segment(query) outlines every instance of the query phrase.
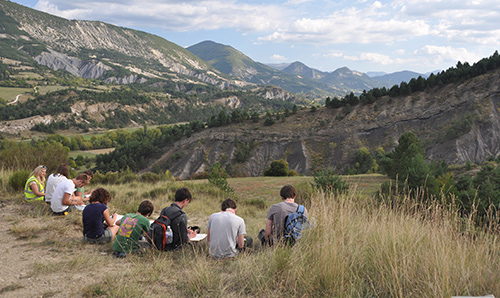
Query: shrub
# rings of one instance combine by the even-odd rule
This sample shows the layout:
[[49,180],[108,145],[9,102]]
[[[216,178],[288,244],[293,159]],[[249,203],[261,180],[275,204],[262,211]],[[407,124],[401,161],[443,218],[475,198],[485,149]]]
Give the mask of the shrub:
[[282,160],[276,160],[271,163],[269,167],[264,172],[264,176],[278,176],[276,177],[283,176],[288,176],[289,168],[288,162],[284,161],[286,160],[280,159]]
[[29,177],[30,172],[29,172],[25,170],[21,170],[13,173],[11,177],[9,179],[9,186],[15,191],[21,191],[24,189],[26,182]]
[[348,183],[343,180],[339,175],[336,175],[332,169],[327,169],[329,170],[325,170],[317,171],[314,175],[314,184],[312,184],[313,188],[319,189],[327,193],[333,193],[340,194],[347,193],[349,188]]
[[106,174],[102,174],[98,172],[96,172],[93,177],[92,180],[93,183],[100,184],[117,184],[119,181],[121,174],[117,172],[107,172]]
[[141,181],[148,183],[153,183],[161,181],[163,179],[163,175],[150,172],[145,172],[147,173],[142,174],[140,178],[141,178]]
[[122,174],[120,180],[119,180],[121,184],[124,184],[134,182],[139,180],[139,178],[137,174],[131,172],[127,172]]
[[216,186],[223,191],[227,193],[234,193],[234,189],[232,189],[229,185],[227,181],[227,175],[226,171],[222,168],[221,167],[221,163],[217,162],[212,165],[208,180],[209,182],[210,183]]

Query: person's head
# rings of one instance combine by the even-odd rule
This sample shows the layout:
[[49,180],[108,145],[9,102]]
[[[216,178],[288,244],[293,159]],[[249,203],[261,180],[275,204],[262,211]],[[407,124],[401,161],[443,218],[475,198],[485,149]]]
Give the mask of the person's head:
[[296,195],[297,195],[296,191],[293,186],[289,185],[286,185],[282,187],[280,191],[280,195],[283,200],[290,199],[295,199]]
[[61,163],[57,169],[56,173],[66,177],[67,179],[69,176],[69,164],[67,163]]
[[183,187],[178,189],[175,194],[175,202],[181,202],[187,199],[189,203],[192,199],[192,196],[190,192],[187,188]]
[[234,210],[236,210],[237,206],[235,201],[231,199],[227,199],[223,201],[221,205],[221,209],[222,211],[226,211],[226,209],[230,208]]
[[92,193],[89,199],[90,204],[91,203],[95,202],[99,202],[106,205],[109,202],[110,198],[110,194],[106,189],[102,188],[96,188]]
[[90,179],[92,179],[94,174],[92,170],[87,170],[83,172],[83,173],[88,175]]
[[79,188],[79,187],[83,187],[89,184],[90,180],[89,176],[87,174],[81,173],[75,179],[75,186]]
[[138,213],[139,213],[144,216],[149,216],[153,213],[154,209],[154,207],[152,203],[148,200],[142,201],[138,208]]
[[45,177],[47,169],[47,167],[43,165],[39,165],[34,169],[30,175],[36,177],[39,181],[39,182],[43,183],[45,181]]

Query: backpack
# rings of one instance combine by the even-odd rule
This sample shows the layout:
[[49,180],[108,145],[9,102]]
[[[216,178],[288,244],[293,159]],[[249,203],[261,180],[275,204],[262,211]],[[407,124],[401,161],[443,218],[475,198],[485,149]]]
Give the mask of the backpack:
[[304,214],[305,208],[303,205],[299,205],[296,211],[287,215],[284,222],[284,237],[287,242],[292,244],[301,239],[303,230],[308,229],[308,223],[307,218]]
[[[178,215],[171,219],[164,215],[160,215],[158,219],[151,224],[147,239],[150,245],[161,251],[164,251],[169,242],[166,235],[167,229],[171,227],[171,222],[176,218],[182,214],[180,211]],[[170,243],[172,242],[173,236],[172,230],[170,228],[170,237],[171,235]]]

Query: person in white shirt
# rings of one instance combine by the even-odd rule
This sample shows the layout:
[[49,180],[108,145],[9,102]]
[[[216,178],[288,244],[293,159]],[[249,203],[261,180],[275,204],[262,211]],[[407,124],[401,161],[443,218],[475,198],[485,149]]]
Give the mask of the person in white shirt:
[[61,163],[56,172],[51,174],[47,179],[46,185],[45,188],[45,202],[49,205],[51,200],[54,192],[57,186],[58,185],[63,181],[67,180],[69,176],[69,165],[66,163]]
[[207,238],[209,242],[209,251],[211,256],[215,258],[236,257],[239,249],[250,246],[252,241],[250,237],[245,237],[246,231],[245,223],[243,219],[235,214],[237,209],[235,200],[227,199],[221,204],[221,212],[215,213],[210,216],[207,227]]
[[51,203],[51,208],[54,215],[64,216],[69,212],[71,212],[75,205],[83,205],[88,198],[84,198],[77,196],[76,197],[74,193],[77,187],[81,187],[89,184],[90,180],[88,174],[80,174],[75,178],[66,180],[60,183],[56,188],[52,196]]

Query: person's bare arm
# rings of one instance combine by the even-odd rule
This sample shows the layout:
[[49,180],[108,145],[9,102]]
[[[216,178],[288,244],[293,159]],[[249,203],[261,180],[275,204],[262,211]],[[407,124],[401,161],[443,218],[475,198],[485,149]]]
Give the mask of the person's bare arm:
[[39,191],[37,183],[34,181],[32,182],[31,182],[29,186],[30,188],[36,196],[42,196],[46,195],[44,193]]
[[207,240],[209,243],[210,239],[210,228],[207,232]]
[[265,232],[265,237],[266,241],[269,241],[271,235],[272,221],[273,220],[267,219],[266,223]]
[[113,227],[115,223],[113,218],[115,219],[117,215],[118,214],[114,213],[112,218],[109,213],[109,209],[107,209],[103,211],[103,215],[104,219],[109,227]]
[[83,203],[81,197],[75,196],[71,194],[67,193],[65,193],[62,200],[62,204],[65,205],[82,205]]
[[237,240],[238,248],[242,249],[244,246],[244,235],[239,235],[238,237],[237,235]]

